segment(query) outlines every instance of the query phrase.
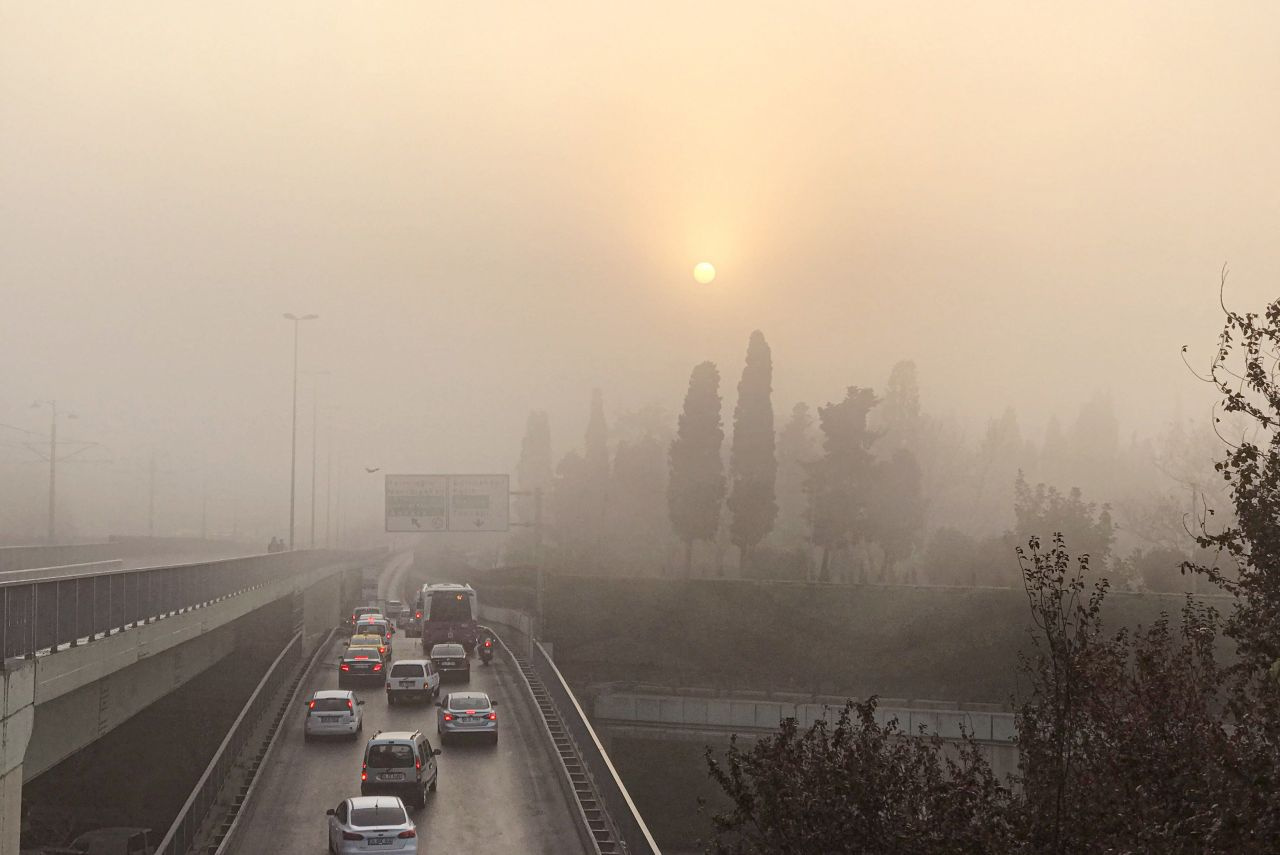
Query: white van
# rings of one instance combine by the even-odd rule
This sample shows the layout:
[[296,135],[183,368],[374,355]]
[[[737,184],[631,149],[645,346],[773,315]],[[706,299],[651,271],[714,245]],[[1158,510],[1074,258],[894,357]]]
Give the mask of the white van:
[[414,699],[425,699],[429,702],[439,695],[440,683],[440,675],[431,661],[423,659],[395,661],[388,674],[385,685],[388,705],[394,704],[401,700]]

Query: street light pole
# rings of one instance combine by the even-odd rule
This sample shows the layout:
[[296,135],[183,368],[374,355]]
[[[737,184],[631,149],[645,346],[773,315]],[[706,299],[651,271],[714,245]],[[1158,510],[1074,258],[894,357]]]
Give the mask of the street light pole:
[[313,387],[312,437],[311,486],[310,517],[310,549],[316,549],[316,510],[317,484],[316,480],[317,472],[317,448],[318,432],[317,428],[318,408],[318,387]]
[[292,403],[291,457],[289,535],[289,548],[293,551],[295,544],[296,493],[296,465],[297,419],[298,366],[299,346],[299,322],[317,319],[319,315],[311,314],[299,316],[287,312],[284,317],[293,322],[294,328]]
[[[47,542],[51,545],[56,543],[56,477],[58,453],[57,426],[58,413],[57,402],[53,400],[37,400],[32,405],[33,409],[47,404],[51,408],[49,451],[48,455],[49,465],[49,476],[47,522]],[[75,414],[65,413],[66,418],[76,418]]]

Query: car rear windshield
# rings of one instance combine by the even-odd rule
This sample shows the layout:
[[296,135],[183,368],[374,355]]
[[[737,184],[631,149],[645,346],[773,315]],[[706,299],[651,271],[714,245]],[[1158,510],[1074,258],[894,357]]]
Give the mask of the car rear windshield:
[[410,767],[414,766],[414,758],[411,746],[404,744],[380,744],[369,747],[367,765],[376,768],[391,768]]
[[393,805],[368,808],[356,808],[351,811],[350,820],[350,825],[364,827],[401,825],[406,821],[405,813],[401,808]]
[[380,654],[378,648],[372,647],[361,647],[357,648],[349,648],[345,657],[349,659],[367,658],[376,659],[380,658]]
[[348,700],[344,698],[317,698],[312,701],[311,705],[311,709],[316,712],[331,712],[340,711],[344,712],[350,709]]
[[451,644],[445,644],[443,645],[436,645],[432,650],[432,657],[460,657],[465,655],[464,649],[461,645]]
[[416,664],[396,664],[392,669],[390,673],[391,677],[420,677],[424,676],[423,666]]
[[487,698],[472,696],[463,696],[453,695],[450,699],[449,708],[455,711],[477,709],[486,709],[490,706]]

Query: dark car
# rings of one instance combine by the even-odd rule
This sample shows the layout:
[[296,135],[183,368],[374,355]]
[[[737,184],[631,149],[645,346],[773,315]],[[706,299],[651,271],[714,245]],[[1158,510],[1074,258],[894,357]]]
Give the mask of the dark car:
[[458,677],[468,681],[470,676],[470,663],[466,650],[461,643],[441,643],[435,645],[431,648],[430,659],[440,674],[442,682]]
[[381,684],[385,675],[383,658],[378,648],[370,647],[349,647],[339,659],[338,686],[342,688],[356,682],[375,683]]

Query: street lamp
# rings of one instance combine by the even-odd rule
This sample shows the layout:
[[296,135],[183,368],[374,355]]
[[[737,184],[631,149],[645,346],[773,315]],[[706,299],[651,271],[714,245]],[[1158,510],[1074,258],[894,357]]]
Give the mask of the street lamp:
[[[47,542],[51,545],[56,544],[56,474],[57,452],[57,419],[58,415],[57,402],[53,400],[39,400],[32,403],[32,408],[38,408],[47,404],[51,409],[49,464],[49,478],[47,524]],[[64,413],[65,418],[76,419],[76,415],[72,413]]]
[[319,315],[313,314],[298,316],[291,313],[285,313],[284,318],[293,322],[294,328],[293,388],[292,403],[291,473],[290,494],[289,545],[290,550],[294,549],[295,537],[296,479],[297,406],[299,335],[299,322],[309,321],[317,319]]
[[[312,387],[313,406],[312,419],[312,453],[311,470],[310,535],[309,548],[314,549],[316,545],[316,499],[317,495],[316,486],[318,435],[318,402],[319,384],[317,380]],[[323,370],[304,371],[303,373],[313,377],[329,376],[330,372]]]

